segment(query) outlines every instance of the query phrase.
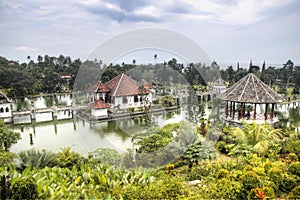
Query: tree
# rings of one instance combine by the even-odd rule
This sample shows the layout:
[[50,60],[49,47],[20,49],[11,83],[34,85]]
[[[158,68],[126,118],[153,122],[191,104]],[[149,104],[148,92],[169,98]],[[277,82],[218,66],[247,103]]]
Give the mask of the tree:
[[11,131],[7,129],[8,128],[4,125],[3,121],[0,120],[0,143],[1,147],[0,148],[2,148],[6,151],[10,151],[8,150],[12,145],[13,144],[17,143],[19,139],[21,139],[20,133]]

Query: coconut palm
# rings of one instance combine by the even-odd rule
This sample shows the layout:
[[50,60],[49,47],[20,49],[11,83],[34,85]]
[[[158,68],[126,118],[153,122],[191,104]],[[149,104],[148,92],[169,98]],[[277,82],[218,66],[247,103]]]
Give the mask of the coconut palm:
[[250,124],[245,123],[242,128],[237,127],[232,129],[231,132],[232,136],[235,138],[238,143],[238,145],[244,145],[248,146],[253,147],[254,152],[259,154],[261,155],[265,154],[268,150],[271,143],[278,142],[280,138],[283,138],[281,129],[274,129],[273,125],[267,124],[258,124],[254,123]]

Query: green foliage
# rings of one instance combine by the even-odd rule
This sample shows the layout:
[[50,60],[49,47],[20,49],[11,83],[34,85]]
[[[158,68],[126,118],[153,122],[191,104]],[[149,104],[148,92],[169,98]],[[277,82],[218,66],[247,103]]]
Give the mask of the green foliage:
[[217,180],[216,182],[211,184],[211,186],[204,191],[206,194],[204,196],[205,199],[241,199],[242,191],[242,186],[240,182],[239,182],[224,178]]
[[138,133],[134,135],[132,140],[133,140],[135,145],[139,146],[138,151],[141,152],[153,152],[158,150],[167,145],[173,139],[173,135],[172,133],[173,131],[177,131],[180,125],[180,123],[176,123],[172,124],[168,124],[163,127],[160,129],[159,127],[155,127],[151,128],[145,132]]
[[122,160],[121,156],[116,150],[107,148],[100,148],[94,151],[89,153],[89,156],[90,162],[94,162],[98,163],[107,164],[111,166],[120,167],[122,164]]
[[289,162],[293,162],[298,161],[298,156],[294,153],[289,153],[287,158]]
[[240,180],[243,186],[243,188],[245,191],[249,191],[254,188],[257,188],[261,186],[260,181],[261,181],[259,177],[256,173],[252,171],[249,171],[247,172],[242,176]]
[[8,151],[8,150],[12,145],[13,144],[17,143],[19,139],[21,139],[20,133],[11,131],[7,129],[7,128],[2,120],[0,120],[0,150],[3,149],[6,151]]
[[68,147],[63,149],[62,150],[62,151],[57,153],[57,156],[54,161],[56,165],[60,167],[71,168],[74,166],[80,166],[80,164],[85,162],[88,160],[82,156],[80,154],[73,151],[72,151],[70,147]]
[[216,152],[213,145],[210,141],[203,140],[189,146],[188,149],[184,152],[183,159],[187,160],[188,163],[190,168],[192,167],[193,163],[198,163],[198,161],[200,161],[208,159],[210,160],[215,159],[216,155]]
[[291,164],[290,165],[288,168],[288,172],[294,175],[298,175],[296,176],[300,177],[300,162],[295,162]]
[[159,104],[163,105],[165,107],[171,107],[175,105],[175,102],[174,97],[170,96],[163,96],[163,97],[159,99]]
[[279,187],[279,190],[284,193],[288,193],[292,191],[292,189],[294,189],[300,182],[300,178],[294,175],[289,174],[285,173],[284,173],[281,180]]
[[14,158],[18,157],[17,156],[17,155],[11,152],[3,151],[5,150],[0,150],[0,160],[1,166],[8,166],[9,164],[13,164],[14,160]]
[[216,149],[220,152],[226,154],[228,153],[226,146],[227,145],[225,141],[218,141],[215,145]]
[[24,170],[26,167],[37,168],[43,168],[46,166],[52,166],[54,165],[54,161],[56,157],[56,154],[51,152],[52,151],[47,151],[43,149],[41,150],[33,149],[28,150],[19,152],[18,156],[19,158],[19,163],[18,167],[20,170]]
[[11,190],[12,194],[11,198],[14,199],[20,199],[29,200],[36,199],[38,196],[38,192],[36,182],[33,178],[29,177],[22,177],[14,181],[12,181]]
[[289,193],[288,198],[289,199],[294,199],[292,200],[300,199],[300,185],[299,185],[296,187]]
[[229,178],[230,176],[230,174],[228,170],[226,169],[220,169],[216,176],[217,179],[225,178]]
[[247,146],[249,146],[253,147],[253,151],[261,155],[265,155],[267,152],[269,148],[271,143],[278,143],[283,136],[282,135],[282,131],[279,129],[274,129],[272,125],[268,124],[259,124],[259,125],[255,123],[250,124],[244,123],[242,129],[238,127],[232,129],[231,132],[235,139],[238,144],[248,148]]
[[273,189],[269,187],[264,187],[262,188],[257,188],[251,189],[251,190],[247,197],[249,200],[256,199],[264,200],[265,199],[275,199],[275,194]]
[[295,153],[296,155],[300,155],[300,141],[299,139],[297,140],[293,140],[288,142],[287,144],[287,148],[290,153]]

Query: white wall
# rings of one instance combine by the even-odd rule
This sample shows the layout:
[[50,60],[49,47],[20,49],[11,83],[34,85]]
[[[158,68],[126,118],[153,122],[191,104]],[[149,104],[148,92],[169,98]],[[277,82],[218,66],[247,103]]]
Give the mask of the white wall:
[[[135,108],[137,108],[141,106],[140,97],[139,95],[138,98],[138,102],[134,102],[134,96],[126,96],[127,100],[127,103],[125,104],[123,104],[123,97],[115,97],[115,103],[111,105],[115,106],[120,105],[120,109]],[[152,95],[151,92],[148,96],[147,94],[147,98],[150,104],[150,101],[152,104]]]
[[92,109],[91,111],[91,115],[95,117],[107,117],[107,109],[106,108],[104,109]]
[[[10,103],[2,103],[4,104],[0,104],[0,111],[1,109],[0,114],[0,118],[8,118],[12,116],[11,110]],[[2,110],[3,108],[3,112],[1,112]],[[7,111],[8,108],[8,113]]]

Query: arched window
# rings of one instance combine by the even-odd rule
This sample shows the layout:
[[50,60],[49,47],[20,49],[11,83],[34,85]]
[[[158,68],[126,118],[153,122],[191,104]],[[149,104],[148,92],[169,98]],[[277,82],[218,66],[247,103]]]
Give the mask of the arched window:
[[0,108],[0,113],[3,113],[4,111],[3,107]]
[[9,108],[7,107],[6,106],[5,112],[9,112]]

